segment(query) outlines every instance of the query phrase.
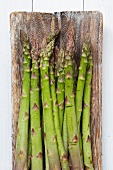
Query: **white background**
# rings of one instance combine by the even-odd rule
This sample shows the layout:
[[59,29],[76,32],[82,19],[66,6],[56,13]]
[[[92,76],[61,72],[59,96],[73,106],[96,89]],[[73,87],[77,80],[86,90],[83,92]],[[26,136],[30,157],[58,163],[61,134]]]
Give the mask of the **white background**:
[[113,170],[113,1],[111,0],[53,0],[0,0],[0,170],[12,170],[12,151],[11,144],[12,146],[11,137],[12,126],[11,119],[12,121],[11,92],[11,63],[10,40],[10,32],[9,16],[11,12],[16,11],[33,11],[44,11],[49,12],[67,10],[72,10],[76,11],[81,10],[98,10],[103,13],[104,21],[104,28],[103,51],[103,75],[102,86],[103,90],[102,94],[103,104],[102,109],[103,107],[102,114],[102,140],[103,148],[102,146],[103,158],[103,170]]

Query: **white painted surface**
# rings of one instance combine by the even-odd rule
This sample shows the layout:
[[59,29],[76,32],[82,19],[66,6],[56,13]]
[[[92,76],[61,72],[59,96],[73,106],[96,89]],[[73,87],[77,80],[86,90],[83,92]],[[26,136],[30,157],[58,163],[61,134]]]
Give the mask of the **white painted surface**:
[[[10,42],[10,38],[9,29],[10,31],[9,22],[9,14],[14,11],[32,11],[32,1],[33,1],[33,10],[35,11],[48,12],[68,10],[68,11],[72,10],[75,11],[79,10],[83,10],[83,0],[55,0],[57,1],[51,0],[9,0],[10,1],[4,0],[0,0],[0,74],[1,72],[0,81],[0,170],[11,170],[12,168],[11,163],[12,165],[11,142],[11,118],[12,120],[11,113],[11,63]],[[98,10],[102,12],[104,16],[104,31],[103,54],[103,114],[102,118],[103,120],[103,126],[102,130],[103,138],[102,143],[103,141],[103,170],[112,170],[113,168],[112,160],[113,158],[113,101],[113,57],[113,25],[112,21],[113,15],[113,1],[109,0],[84,0],[84,10]]]
[[6,0],[0,0],[0,170],[12,170],[12,151],[11,144],[12,146],[11,135],[12,125],[11,121],[12,117],[11,108],[11,61],[10,42],[10,35],[9,30],[10,32],[9,17],[10,13],[14,11],[31,11],[31,4],[32,6],[31,0]]
[[69,11],[74,10],[72,11],[79,10],[83,10],[83,0],[68,0],[70,1],[64,0],[40,0],[42,1],[38,0],[33,0],[34,4],[34,8],[33,6],[34,11],[44,11],[48,12],[48,11],[50,12],[61,11],[65,10],[64,11],[68,10]]
[[[84,0],[84,10],[89,10],[87,11],[92,10],[98,10],[103,13],[105,2],[106,0]],[[110,0],[107,0],[108,1]]]

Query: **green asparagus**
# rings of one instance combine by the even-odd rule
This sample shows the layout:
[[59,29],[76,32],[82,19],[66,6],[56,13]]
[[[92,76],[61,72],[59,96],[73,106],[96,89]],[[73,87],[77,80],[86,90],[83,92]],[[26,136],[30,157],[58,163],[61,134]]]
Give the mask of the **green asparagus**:
[[[28,141],[28,170],[30,169],[31,165],[31,156],[32,152],[31,139],[31,123],[29,121],[29,132],[28,136],[29,134]],[[29,119],[30,119],[30,118],[29,117]]]
[[30,64],[31,60],[30,53],[30,45],[29,40],[27,36],[24,32],[21,31],[21,41],[23,45],[23,53],[24,61],[23,66],[24,64],[24,69],[22,83],[22,94],[20,104],[20,108],[18,120],[17,138],[16,139],[16,152],[15,165],[15,169],[18,170],[27,170],[28,168],[28,162],[27,164],[28,158],[28,131],[29,113],[29,108],[30,90]]
[[63,126],[62,136],[65,150],[67,156],[68,158],[68,140],[67,127],[67,122],[66,113],[64,113],[64,117]]
[[58,55],[54,58],[56,58],[56,68],[57,84],[57,91],[56,89],[58,104],[59,108],[59,112],[60,128],[62,133],[63,118],[64,114],[64,86],[65,88],[64,81],[64,50],[62,48],[58,51]]
[[54,119],[55,129],[58,146],[58,148],[60,159],[62,170],[69,170],[69,166],[68,161],[65,150],[61,134],[60,124],[59,117],[58,103],[56,95],[55,86],[54,68],[54,55],[52,55],[50,59],[50,81],[51,95],[52,99],[53,111]]
[[92,72],[92,65],[93,65],[92,61],[92,57],[91,54],[88,60],[87,72],[86,79],[85,87],[84,92],[84,99],[83,101],[84,105],[83,109],[82,124],[82,135],[83,145],[84,161],[85,169],[90,170],[94,170],[92,160],[91,142],[90,127],[90,109],[91,105],[90,107],[91,97],[91,88]]
[[75,32],[73,26],[74,25],[70,25],[70,27],[68,29],[67,36],[67,40],[65,56],[65,112],[67,120],[67,124],[68,138],[68,145],[70,156],[72,167],[72,169],[82,169],[81,161],[80,157],[79,144],[79,140],[77,127],[77,123],[75,111],[74,91],[74,87],[73,72],[73,63],[72,63],[75,47]]
[[59,156],[57,146],[56,136],[55,131],[54,122],[53,118],[52,105],[50,91],[49,74],[49,62],[50,56],[51,56],[53,52],[55,39],[54,36],[50,39],[50,41],[47,45],[43,50],[40,55],[41,59],[41,66],[40,64],[41,75],[42,97],[42,101],[44,113],[44,122],[46,141],[47,147],[47,151],[49,162],[49,166],[50,170],[55,170],[55,169],[59,170],[61,169],[60,164]]
[[78,75],[77,85],[76,90],[75,102],[75,106],[77,118],[77,123],[79,135],[79,138],[80,152],[82,164],[83,166],[83,154],[81,134],[80,126],[81,118],[82,108],[82,104],[83,94],[85,81],[86,73],[87,63],[87,59],[89,55],[90,49],[89,51],[90,46],[89,48],[89,42],[86,42],[83,44],[81,57],[79,70]]
[[31,78],[31,83],[30,100],[30,108],[31,126],[31,135],[32,151],[31,168],[31,170],[36,170],[37,168],[37,167],[41,170],[43,169],[42,148],[42,142],[41,129],[40,112],[40,104],[39,83],[39,56],[38,45],[34,40],[32,43],[32,48],[31,53],[32,61]]

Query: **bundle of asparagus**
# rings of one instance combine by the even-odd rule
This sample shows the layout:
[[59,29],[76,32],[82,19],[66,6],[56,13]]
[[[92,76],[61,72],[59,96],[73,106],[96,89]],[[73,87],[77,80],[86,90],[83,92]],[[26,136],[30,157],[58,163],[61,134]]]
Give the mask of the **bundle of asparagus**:
[[75,30],[73,24],[70,24],[67,32],[66,43],[65,48],[59,48],[59,49],[55,46],[56,38],[60,34],[55,34],[55,32],[51,32],[51,33],[47,39],[44,37],[43,41],[45,45],[41,52],[38,48],[38,43],[34,40],[32,43],[32,47],[26,33],[21,31],[21,42],[23,47],[24,67],[22,83],[22,95],[20,105],[20,109],[18,121],[18,126],[16,142],[16,153],[15,170],[40,170],[44,169],[49,170],[83,170],[81,169],[93,170],[92,154],[91,147],[90,122],[90,111],[92,70],[93,63],[91,53],[91,48],[90,41],[85,40],[83,44],[81,56],[79,70],[78,68],[78,76],[76,80],[74,79],[75,71],[77,72],[74,68],[76,63],[74,59],[75,55],[75,45],[76,35]]

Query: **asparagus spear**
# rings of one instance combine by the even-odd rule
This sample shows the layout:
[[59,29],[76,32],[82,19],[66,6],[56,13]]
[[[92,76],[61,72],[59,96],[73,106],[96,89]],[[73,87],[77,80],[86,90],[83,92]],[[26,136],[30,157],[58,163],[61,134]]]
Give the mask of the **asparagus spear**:
[[31,79],[31,83],[30,100],[30,108],[31,126],[31,135],[32,151],[31,168],[32,170],[36,170],[38,167],[41,170],[43,169],[42,151],[42,144],[41,129],[40,112],[40,102],[39,85],[39,54],[38,48],[35,41],[33,41],[32,46],[31,54],[32,60]]
[[[64,43],[62,39],[63,30],[61,30],[60,39],[59,45],[60,44],[59,50],[57,46],[55,48],[55,75],[57,78],[57,92],[56,90],[58,103],[59,112],[59,116],[60,128],[62,136],[65,152],[67,157],[68,157],[68,151],[67,134],[67,129],[66,114],[64,114],[64,109],[65,93],[65,86],[64,82],[65,84],[64,68]],[[60,27],[61,29],[61,23],[59,23]]]
[[85,82],[86,70],[87,64],[87,60],[89,53],[89,44],[85,43],[84,43],[82,48],[82,52],[80,64],[78,76],[78,78],[76,91],[75,102],[76,100],[75,104],[76,106],[77,122],[78,126],[78,130],[80,130],[80,122],[81,118],[82,106],[82,102],[84,87]]
[[[56,68],[57,84],[57,89],[56,93],[57,91],[57,96],[59,109],[59,113],[60,127],[62,133],[63,118],[64,114],[64,86],[65,88],[64,81],[64,50],[61,48],[57,53],[55,59],[56,57]],[[58,49],[56,48],[55,50],[57,51]]]
[[51,56],[53,52],[55,39],[54,36],[50,39],[50,41],[45,48],[41,53],[40,55],[41,59],[41,66],[40,64],[41,75],[42,83],[41,81],[42,89],[42,101],[44,113],[44,122],[45,132],[47,148],[47,152],[49,161],[49,166],[50,170],[55,170],[55,169],[59,170],[61,169],[60,164],[59,156],[57,146],[56,136],[55,131],[54,123],[52,109],[52,105],[50,91],[49,74],[49,62],[50,56]]
[[67,156],[68,158],[68,140],[67,127],[67,122],[66,113],[64,113],[64,117],[63,126],[62,136],[65,150]]
[[82,108],[82,104],[83,94],[85,81],[86,73],[87,63],[87,59],[89,55],[90,50],[89,49],[89,42],[84,42],[83,44],[81,58],[79,70],[78,75],[78,77],[76,91],[75,102],[75,106],[77,118],[77,123],[79,135],[79,138],[80,152],[82,164],[83,166],[83,155],[82,146],[82,142],[80,128],[81,116]]
[[72,165],[72,169],[76,169],[75,170],[79,169],[81,170],[82,168],[80,157],[78,134],[75,110],[74,92],[74,88],[73,71],[73,64],[72,62],[75,49],[75,32],[73,26],[70,22],[70,27],[68,28],[67,37],[66,51],[65,56],[65,112],[67,120],[67,124],[68,138],[68,145],[70,156],[71,161]]
[[47,150],[47,147],[46,138],[46,134],[44,138],[45,138],[44,140],[45,148],[45,170],[49,170],[49,162]]
[[17,136],[16,141],[16,155],[15,166],[15,170],[27,170],[28,162],[27,164],[28,148],[28,131],[29,113],[29,105],[30,83],[30,59],[31,61],[30,52],[30,45],[29,40],[27,36],[24,32],[21,31],[21,41],[23,45],[23,53],[24,61],[23,66],[24,64],[24,70],[22,82],[22,95],[20,103],[20,108],[18,122]]
[[[30,169],[31,165],[31,156],[32,152],[31,139],[31,123],[28,124],[30,124],[29,127],[29,131],[28,144],[28,170]],[[30,119],[30,118],[29,117],[29,119]]]
[[82,124],[82,135],[83,145],[84,161],[85,169],[90,170],[88,169],[92,170],[95,168],[93,168],[92,157],[91,145],[90,128],[90,109],[91,93],[91,86],[92,72],[92,68],[93,64],[92,61],[92,57],[91,54],[88,60],[88,64],[87,71],[86,80],[84,92],[84,101],[83,99],[84,105],[83,109]]
[[54,68],[54,55],[52,55],[50,59],[50,85],[51,91],[52,103],[53,107],[54,121],[56,134],[58,146],[58,148],[60,159],[62,170],[69,170],[69,166],[68,161],[65,150],[61,134],[60,124],[59,117],[58,103],[56,95],[55,86]]
[[[44,109],[42,105],[43,114],[42,115],[42,123],[43,121],[42,126],[42,133],[44,145],[43,152],[44,150],[44,166],[45,170],[49,170],[49,163],[47,151],[47,147],[46,136],[45,128],[44,119]],[[42,79],[40,76],[41,80],[40,84],[41,84],[41,90],[42,92]],[[42,94],[41,97],[42,99]],[[43,104],[43,101],[42,102]]]

